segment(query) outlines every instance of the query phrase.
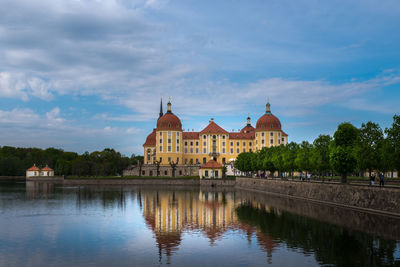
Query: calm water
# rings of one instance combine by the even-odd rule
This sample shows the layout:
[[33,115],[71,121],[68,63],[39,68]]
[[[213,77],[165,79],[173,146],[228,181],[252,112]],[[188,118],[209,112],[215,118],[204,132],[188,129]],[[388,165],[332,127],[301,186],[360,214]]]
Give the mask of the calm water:
[[269,264],[273,266],[387,266],[400,265],[399,223],[398,219],[366,214],[359,212],[329,207],[242,191],[210,191],[193,188],[117,187],[64,187],[52,184],[0,182],[0,266],[156,266],[160,265],[183,266],[213,265],[220,266],[260,266]]

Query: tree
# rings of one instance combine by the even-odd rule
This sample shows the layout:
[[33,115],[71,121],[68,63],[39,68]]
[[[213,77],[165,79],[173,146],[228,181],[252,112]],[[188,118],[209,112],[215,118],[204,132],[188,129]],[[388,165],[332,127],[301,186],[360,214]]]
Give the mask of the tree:
[[393,168],[400,172],[400,116],[398,115],[394,115],[393,120],[392,127],[385,130],[386,134],[387,134],[387,138],[392,148],[391,148],[393,152],[394,157],[393,158]]
[[367,122],[367,124],[362,123],[361,127],[359,130],[359,136],[358,141],[355,148],[355,155],[357,162],[357,166],[361,173],[364,178],[364,172],[367,168],[369,171],[369,177],[371,177],[372,169],[377,169],[380,162],[380,146],[382,145],[383,137],[383,132],[379,125],[371,122]]
[[297,156],[295,162],[297,166],[298,166],[300,171],[306,171],[306,173],[310,172],[312,170],[311,165],[310,158],[311,160],[311,155],[313,147],[312,146],[309,142],[305,141],[303,141],[300,146],[300,148],[298,151]]
[[282,172],[284,172],[285,168],[283,157],[286,147],[284,146],[278,146],[276,147],[272,147],[270,148],[272,152],[272,162],[275,167],[278,171],[278,176],[282,177]]
[[318,172],[320,176],[324,177],[326,172],[327,173],[330,169],[331,170],[330,160],[329,156],[330,156],[329,148],[330,144],[332,141],[332,139],[330,135],[319,135],[319,137],[315,139],[313,143],[313,147],[314,147],[312,151],[310,161],[312,168]]
[[346,184],[347,180],[347,175],[353,171],[354,171],[357,162],[354,155],[354,148],[357,142],[359,133],[358,129],[350,123],[345,122],[339,125],[338,128],[334,134],[334,138],[330,148],[330,163],[335,171],[341,175],[341,182]]
[[254,168],[253,163],[255,160],[253,159],[254,155],[254,153],[250,152],[244,152],[239,154],[234,163],[235,168],[242,172],[250,172],[254,171],[253,166]]
[[283,153],[282,158],[283,156],[284,168],[285,170],[289,172],[291,177],[293,178],[293,172],[298,168],[295,161],[297,157],[298,149],[299,151],[299,145],[296,143],[292,142],[287,145],[286,144],[286,149]]

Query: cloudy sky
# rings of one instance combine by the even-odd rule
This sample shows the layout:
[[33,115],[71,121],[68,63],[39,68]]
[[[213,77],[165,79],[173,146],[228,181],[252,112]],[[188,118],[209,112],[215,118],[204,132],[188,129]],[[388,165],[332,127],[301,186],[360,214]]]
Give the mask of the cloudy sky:
[[171,96],[174,113],[180,117],[185,129],[201,130],[212,116],[227,131],[244,127],[246,116],[250,114],[253,124],[264,113],[266,100],[269,96],[273,113],[278,116],[291,141],[312,140],[321,133],[333,133],[339,122],[350,121],[357,126],[369,120],[380,123],[383,128],[390,126],[394,114],[400,114],[400,4],[398,0],[372,1],[268,0],[256,1],[95,0],[0,0],[0,146],[55,147],[78,152],[100,150],[106,147],[112,147],[127,155],[142,153],[142,144],[155,125],[161,96],[166,100]]

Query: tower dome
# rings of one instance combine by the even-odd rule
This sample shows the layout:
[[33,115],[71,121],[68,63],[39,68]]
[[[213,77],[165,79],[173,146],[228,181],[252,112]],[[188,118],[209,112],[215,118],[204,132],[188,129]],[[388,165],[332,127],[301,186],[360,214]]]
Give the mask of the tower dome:
[[281,123],[279,119],[271,113],[270,105],[269,101],[266,105],[266,111],[264,115],[259,118],[256,124],[256,131],[280,131],[281,129]]
[[167,112],[158,119],[157,124],[157,130],[175,130],[182,131],[182,125],[180,120],[177,116],[172,113],[171,108],[171,102],[169,101],[167,105]]

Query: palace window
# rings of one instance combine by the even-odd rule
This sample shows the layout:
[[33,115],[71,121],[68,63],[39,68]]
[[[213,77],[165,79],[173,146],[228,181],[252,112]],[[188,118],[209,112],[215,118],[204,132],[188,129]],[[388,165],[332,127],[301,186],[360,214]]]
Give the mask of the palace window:
[[142,174],[143,175],[145,175],[145,171],[143,169]]
[[233,142],[232,143],[231,141],[230,146],[233,146]]
[[257,137],[258,136],[257,132],[255,136]]
[[239,148],[237,148],[237,154],[241,153],[240,152]]
[[186,147],[188,143],[187,142],[186,140],[184,144],[185,144],[185,145]]
[[246,144],[247,143],[243,142],[243,146],[246,146]]
[[243,152],[246,152],[246,150],[247,149],[243,148]]
[[179,146],[177,146],[176,149],[177,152],[179,152]]
[[196,153],[199,153],[199,149],[197,147],[196,149]]
[[179,173],[179,175],[182,175],[182,170],[180,170]]
[[279,131],[278,134],[279,138],[281,134]]
[[213,135],[213,139],[216,139],[216,135]]
[[168,135],[169,136],[171,136],[171,132],[169,130]]
[[282,142],[284,142],[284,140],[286,139],[282,138]]
[[203,142],[203,146],[206,146],[206,142]]
[[160,137],[160,144],[162,144],[162,139]]
[[162,146],[159,147],[160,152],[162,152]]
[[199,144],[198,140],[197,142],[196,140],[196,146],[200,145]]
[[273,144],[273,139],[271,139],[270,142],[270,144]]
[[206,158],[204,156],[203,160],[203,164],[206,164]]
[[260,141],[262,141],[262,144],[264,144],[264,139]]
[[171,143],[171,139],[169,137],[168,139],[168,143],[170,144]]
[[271,138],[273,136],[273,132],[271,132],[270,134]]
[[222,142],[222,146],[225,146],[225,142]]
[[252,146],[252,142],[251,143],[250,141],[249,146]]
[[226,159],[224,158],[222,158],[222,163],[225,164],[226,163]]
[[169,156],[168,158],[168,162],[171,162],[171,158]]
[[171,146],[168,146],[168,152],[171,152],[172,150]]
[[225,148],[223,148],[222,151],[222,153],[225,153]]
[[193,142],[190,142],[190,146],[193,146]]
[[225,139],[225,135],[223,135],[222,138]]
[[206,135],[204,135],[203,138],[206,139]]
[[264,132],[262,132],[261,136],[264,137]]
[[198,159],[196,157],[196,164],[199,164],[200,163]]
[[193,148],[190,148],[190,153],[193,153]]
[[189,163],[188,162],[188,159],[185,159],[185,164]]
[[233,148],[231,148],[230,153],[233,154]]
[[177,144],[179,144],[180,140],[181,139],[177,139]]
[[179,137],[179,132],[177,132],[177,136]]
[[238,141],[236,145],[239,146],[240,144]]
[[205,173],[205,177],[208,177],[208,171],[206,169]]
[[280,139],[278,139],[278,144],[280,144]]
[[258,140],[256,140],[256,146],[258,144]]
[[203,153],[206,153],[206,148],[203,148]]
[[168,173],[166,169],[164,172],[164,175],[167,175]]
[[160,136],[162,136],[162,132],[160,132]]

